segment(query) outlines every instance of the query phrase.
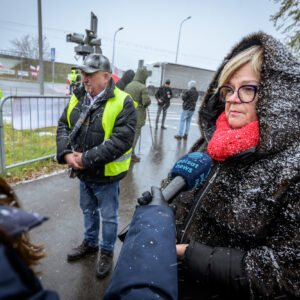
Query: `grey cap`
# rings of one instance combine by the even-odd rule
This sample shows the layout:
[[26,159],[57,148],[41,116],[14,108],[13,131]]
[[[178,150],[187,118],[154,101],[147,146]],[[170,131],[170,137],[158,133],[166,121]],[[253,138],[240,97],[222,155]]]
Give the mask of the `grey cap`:
[[94,73],[98,71],[103,71],[107,72],[112,73],[111,66],[109,61],[108,58],[101,54],[98,54],[94,53],[89,55],[84,59],[83,65],[76,66],[78,67],[77,68],[86,73],[90,74]]

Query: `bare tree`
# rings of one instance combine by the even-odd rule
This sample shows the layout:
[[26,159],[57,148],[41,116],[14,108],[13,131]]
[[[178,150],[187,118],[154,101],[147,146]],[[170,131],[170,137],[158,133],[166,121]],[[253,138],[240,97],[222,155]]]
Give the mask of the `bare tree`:
[[287,34],[287,42],[294,52],[300,57],[300,4],[299,0],[272,0],[276,3],[280,3],[280,7],[279,11],[275,14],[271,16],[271,21],[273,21],[275,26],[277,30],[281,30],[281,32]]
[[[39,58],[39,47],[38,38],[36,37],[31,36],[27,34],[18,39],[11,40],[10,43],[12,44],[12,48],[9,50],[13,51],[18,52],[18,55],[25,57],[36,59],[38,60]],[[43,40],[43,59],[50,59],[50,47],[46,37],[44,35]]]

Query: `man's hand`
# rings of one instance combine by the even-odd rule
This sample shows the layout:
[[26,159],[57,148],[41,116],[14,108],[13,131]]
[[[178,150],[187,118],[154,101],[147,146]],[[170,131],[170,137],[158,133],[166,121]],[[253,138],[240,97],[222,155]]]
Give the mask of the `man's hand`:
[[76,162],[81,169],[85,168],[84,167],[82,161],[82,153],[74,151],[76,152],[74,152],[75,160]]
[[177,256],[179,257],[183,257],[188,246],[188,244],[177,244],[176,247]]
[[82,155],[82,153],[76,152],[74,151],[73,153],[69,153],[64,156],[65,161],[66,161],[69,167],[75,170],[80,170],[84,169],[83,166],[81,159]]

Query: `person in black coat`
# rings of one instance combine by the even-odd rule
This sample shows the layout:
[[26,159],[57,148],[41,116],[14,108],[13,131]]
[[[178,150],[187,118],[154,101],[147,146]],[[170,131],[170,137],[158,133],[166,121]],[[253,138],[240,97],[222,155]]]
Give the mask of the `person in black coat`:
[[199,94],[197,90],[196,89],[196,82],[192,79],[188,84],[188,89],[187,91],[183,93],[182,97],[183,103],[183,110],[181,114],[180,124],[179,127],[178,134],[174,136],[175,138],[179,140],[183,139],[185,140],[187,139],[190,127],[191,120],[195,110],[197,99],[198,101]]
[[59,298],[57,293],[53,291],[43,289],[42,285],[32,270],[32,266],[39,263],[40,259],[45,256],[43,247],[31,243],[27,231],[43,222],[46,218],[37,214],[33,214],[20,209],[16,195],[7,183],[0,177],[0,300],[15,299],[40,300],[58,300]]
[[199,120],[201,136],[190,151],[207,151],[214,161],[214,166],[206,183],[199,189],[192,192],[181,193],[175,201],[178,239],[177,252],[181,263],[180,274],[179,299],[300,299],[300,241],[299,237],[300,187],[300,117],[299,110],[300,88],[300,63],[282,44],[271,36],[262,32],[258,32],[245,37],[230,51],[217,71],[206,93],[199,112]]
[[156,124],[155,129],[158,129],[158,124],[161,112],[163,112],[162,120],[161,125],[161,129],[167,129],[165,126],[165,122],[167,113],[167,109],[168,109],[170,105],[170,101],[173,96],[171,87],[171,83],[169,79],[167,79],[164,85],[159,88],[155,94],[155,99],[156,97],[158,107],[156,119]]
[[[130,166],[132,151],[132,144],[134,139],[136,123],[136,112],[133,101],[129,94],[116,88],[112,78],[110,62],[106,56],[94,53],[87,56],[82,65],[78,67],[82,72],[84,86],[80,89],[76,89],[58,122],[57,135],[57,162],[63,164],[69,164],[71,178],[78,177],[80,181],[80,205],[84,221],[84,232],[82,242],[67,254],[68,261],[76,261],[99,252],[99,258],[96,264],[96,276],[101,279],[108,276],[113,264],[113,258],[117,233],[120,180],[125,177]],[[100,241],[100,227],[102,232]]]
[[124,91],[126,86],[132,81],[135,75],[135,72],[132,70],[130,69],[126,71],[125,70],[124,74],[123,74],[121,79],[117,81],[116,86],[123,91]]

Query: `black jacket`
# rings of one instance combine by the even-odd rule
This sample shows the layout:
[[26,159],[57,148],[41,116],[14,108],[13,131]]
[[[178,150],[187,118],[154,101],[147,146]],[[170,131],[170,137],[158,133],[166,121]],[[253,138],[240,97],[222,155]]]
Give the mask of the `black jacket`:
[[120,89],[124,91],[125,88],[127,84],[129,84],[133,79],[135,75],[135,72],[132,70],[129,70],[125,71],[125,72],[122,77],[118,82],[117,80],[116,86]]
[[158,101],[158,105],[161,106],[163,106],[166,110],[170,105],[170,101],[173,95],[172,94],[172,90],[171,88],[164,85],[159,88],[155,94],[155,97]]
[[[104,131],[102,125],[102,117],[105,106],[108,99],[114,96],[114,84],[112,79],[103,96],[94,103],[92,109],[87,125],[87,130],[83,124],[72,142],[73,147],[75,144],[80,149],[73,149],[83,152],[83,164],[85,169],[78,174],[79,179],[104,183],[116,181],[124,177],[127,171],[113,177],[104,177],[104,165],[113,161],[122,155],[131,148],[134,136],[136,123],[136,113],[132,99],[128,96],[125,100],[123,109],[116,119],[112,134],[109,139],[104,141]],[[71,128],[68,127],[67,114],[67,106],[59,120],[57,132],[57,159],[59,163],[66,163],[64,159],[65,154],[72,152],[69,136],[79,117],[83,107],[86,96],[84,88],[75,91],[77,97],[80,101],[72,111],[70,118],[71,124]]]
[[197,88],[193,87],[187,91],[182,95],[183,105],[183,110],[194,111],[195,109],[197,100],[199,96],[199,94],[196,89]]
[[260,32],[245,38],[233,48],[217,71],[209,87],[199,112],[199,120],[202,136],[195,144],[192,150],[204,151],[215,129],[216,120],[224,108],[215,93],[218,78],[225,63],[239,52],[253,45],[263,45],[263,59],[258,100],[256,108],[259,122],[260,140],[257,147],[221,164],[217,163],[210,178],[200,190],[181,194],[176,201],[177,209],[176,215],[179,237],[183,242],[191,242],[183,262],[183,281],[181,299],[278,299],[300,299],[300,238],[299,234],[300,202],[300,64],[287,50],[283,45],[270,36]]
[[0,300],[12,299],[43,300],[58,300],[59,298],[56,292],[47,290],[44,290],[41,284],[38,279],[34,274],[20,258],[17,254],[14,249],[5,245],[0,242]]

